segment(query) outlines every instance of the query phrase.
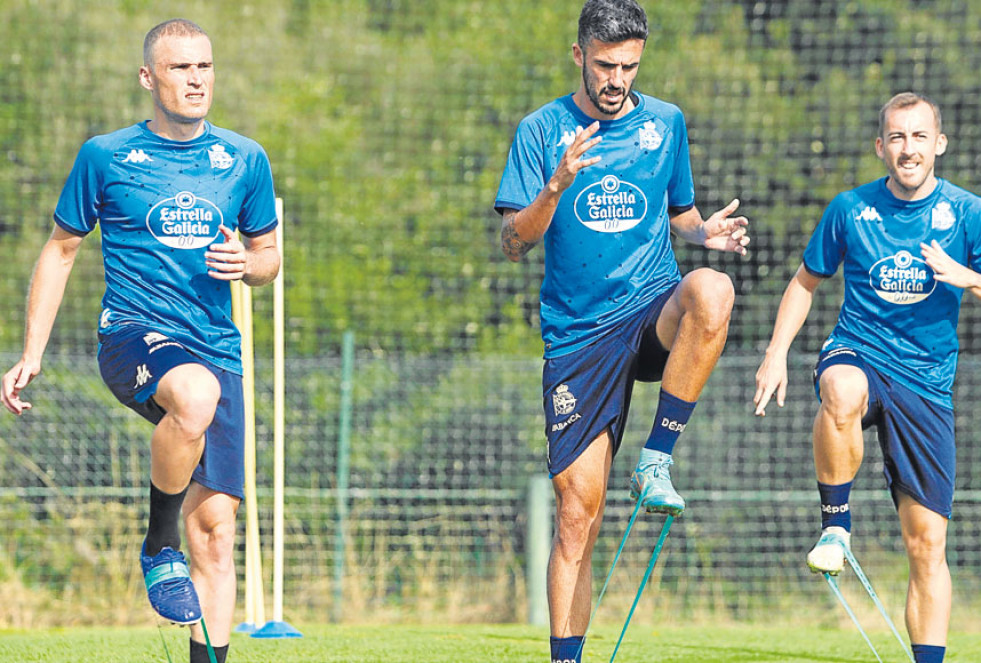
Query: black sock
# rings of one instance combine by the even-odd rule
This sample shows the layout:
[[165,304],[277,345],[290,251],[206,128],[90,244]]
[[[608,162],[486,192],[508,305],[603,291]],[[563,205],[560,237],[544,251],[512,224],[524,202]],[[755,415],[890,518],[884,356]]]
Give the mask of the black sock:
[[[208,655],[206,644],[199,643],[190,638],[190,663],[210,663],[210,659]],[[217,663],[225,663],[229,645],[220,646],[213,647],[214,652]]]
[[163,547],[170,547],[175,550],[180,550],[180,536],[179,523],[182,504],[186,494],[187,488],[177,494],[168,494],[161,491],[151,483],[150,490],[150,503],[148,527],[145,548],[145,554],[152,556],[158,554]]

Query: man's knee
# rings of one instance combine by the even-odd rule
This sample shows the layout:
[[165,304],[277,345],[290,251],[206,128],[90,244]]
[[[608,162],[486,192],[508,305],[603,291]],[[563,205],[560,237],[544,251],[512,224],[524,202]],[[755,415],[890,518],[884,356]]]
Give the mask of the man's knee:
[[563,500],[557,512],[557,528],[556,537],[558,546],[571,554],[578,554],[590,548],[597,535],[601,518],[601,511],[598,505],[587,504],[581,501],[567,498]]
[[731,279],[727,274],[707,268],[702,268],[689,274],[689,281],[685,291],[686,308],[696,314],[707,331],[717,331],[727,327],[735,299],[734,287]]
[[193,563],[200,568],[210,570],[216,573],[226,572],[233,568],[233,557],[236,529],[234,518],[228,521],[203,523],[190,518],[186,524],[187,539]]
[[161,380],[155,398],[167,413],[173,423],[190,439],[200,438],[211,424],[221,397],[221,388],[218,380],[210,370],[200,364],[186,364],[171,369]]
[[821,399],[821,410],[833,419],[836,425],[842,427],[853,421],[862,417],[868,406],[868,384],[867,379],[861,369],[848,365],[839,365],[827,369],[822,375],[819,383]]

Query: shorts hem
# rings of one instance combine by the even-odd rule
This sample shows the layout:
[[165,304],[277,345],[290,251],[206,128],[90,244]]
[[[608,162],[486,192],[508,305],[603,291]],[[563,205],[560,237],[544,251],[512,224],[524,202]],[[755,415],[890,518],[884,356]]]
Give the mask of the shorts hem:
[[192,476],[192,481],[215,492],[225,494],[240,500],[244,500],[244,488],[240,487],[234,488],[209,479],[205,477]]
[[910,489],[910,487],[898,481],[893,481],[889,487],[895,504],[898,510],[898,500],[897,493],[902,493],[908,496],[922,506],[944,517],[949,520],[952,519],[952,508],[948,506],[940,506],[932,500],[927,499],[917,491]]

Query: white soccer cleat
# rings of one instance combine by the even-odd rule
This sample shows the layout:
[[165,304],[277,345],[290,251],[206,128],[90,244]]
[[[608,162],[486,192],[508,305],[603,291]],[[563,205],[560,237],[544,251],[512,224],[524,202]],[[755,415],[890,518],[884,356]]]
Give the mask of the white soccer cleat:
[[824,529],[818,542],[807,555],[807,564],[811,571],[817,573],[827,573],[831,575],[837,575],[843,570],[845,562],[845,548],[850,549],[850,533],[840,526],[833,526]]

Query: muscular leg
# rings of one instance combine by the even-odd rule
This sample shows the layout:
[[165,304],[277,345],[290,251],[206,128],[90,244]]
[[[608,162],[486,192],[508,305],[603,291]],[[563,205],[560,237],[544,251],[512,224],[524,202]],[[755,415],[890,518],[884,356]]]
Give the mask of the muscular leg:
[[212,421],[220,394],[220,387],[214,375],[205,367],[197,364],[184,364],[172,368],[160,379],[154,399],[166,412],[155,428],[151,440],[151,475],[150,506],[144,552],[149,556],[156,556],[164,546],[177,551],[180,547],[179,521],[182,502],[193,472],[199,462],[204,446],[204,433]]
[[697,400],[724,348],[734,297],[733,284],[726,274],[703,267],[685,276],[664,307],[657,321],[656,330],[659,340],[671,352],[663,373],[662,389],[680,399],[692,402]]
[[[195,482],[191,486],[184,504],[185,529],[191,561],[191,577],[197,591],[212,644],[216,647],[228,645],[236,597],[236,578],[233,554],[234,550],[235,524],[239,499],[223,493],[215,492]],[[191,638],[200,643],[205,643],[205,638],[198,624],[191,627]]]
[[857,473],[863,458],[864,449],[861,420],[868,407],[868,383],[863,371],[855,366],[841,364],[830,367],[821,374],[820,382],[821,404],[813,425],[813,449],[817,479],[820,483],[836,485],[852,481]]
[[945,517],[925,507],[906,494],[899,493],[899,513],[904,543],[908,554],[910,572],[906,611],[906,621],[911,643],[941,646],[946,646],[952,595],[951,578],[946,559],[946,537],[948,521]]
[[183,491],[190,482],[191,476],[199,461],[204,447],[204,434],[213,419],[221,391],[217,380],[210,370],[199,364],[184,364],[175,367],[167,372],[160,381],[153,399],[167,412],[154,429],[151,441],[151,482],[163,492],[173,494]]
[[586,450],[572,465],[553,478],[553,487],[556,497],[556,531],[549,560],[547,585],[552,636],[560,638],[583,635],[588,624],[591,602],[591,555],[599,530],[605,505],[607,483],[612,460],[612,443],[608,432],[604,432],[592,442]]

